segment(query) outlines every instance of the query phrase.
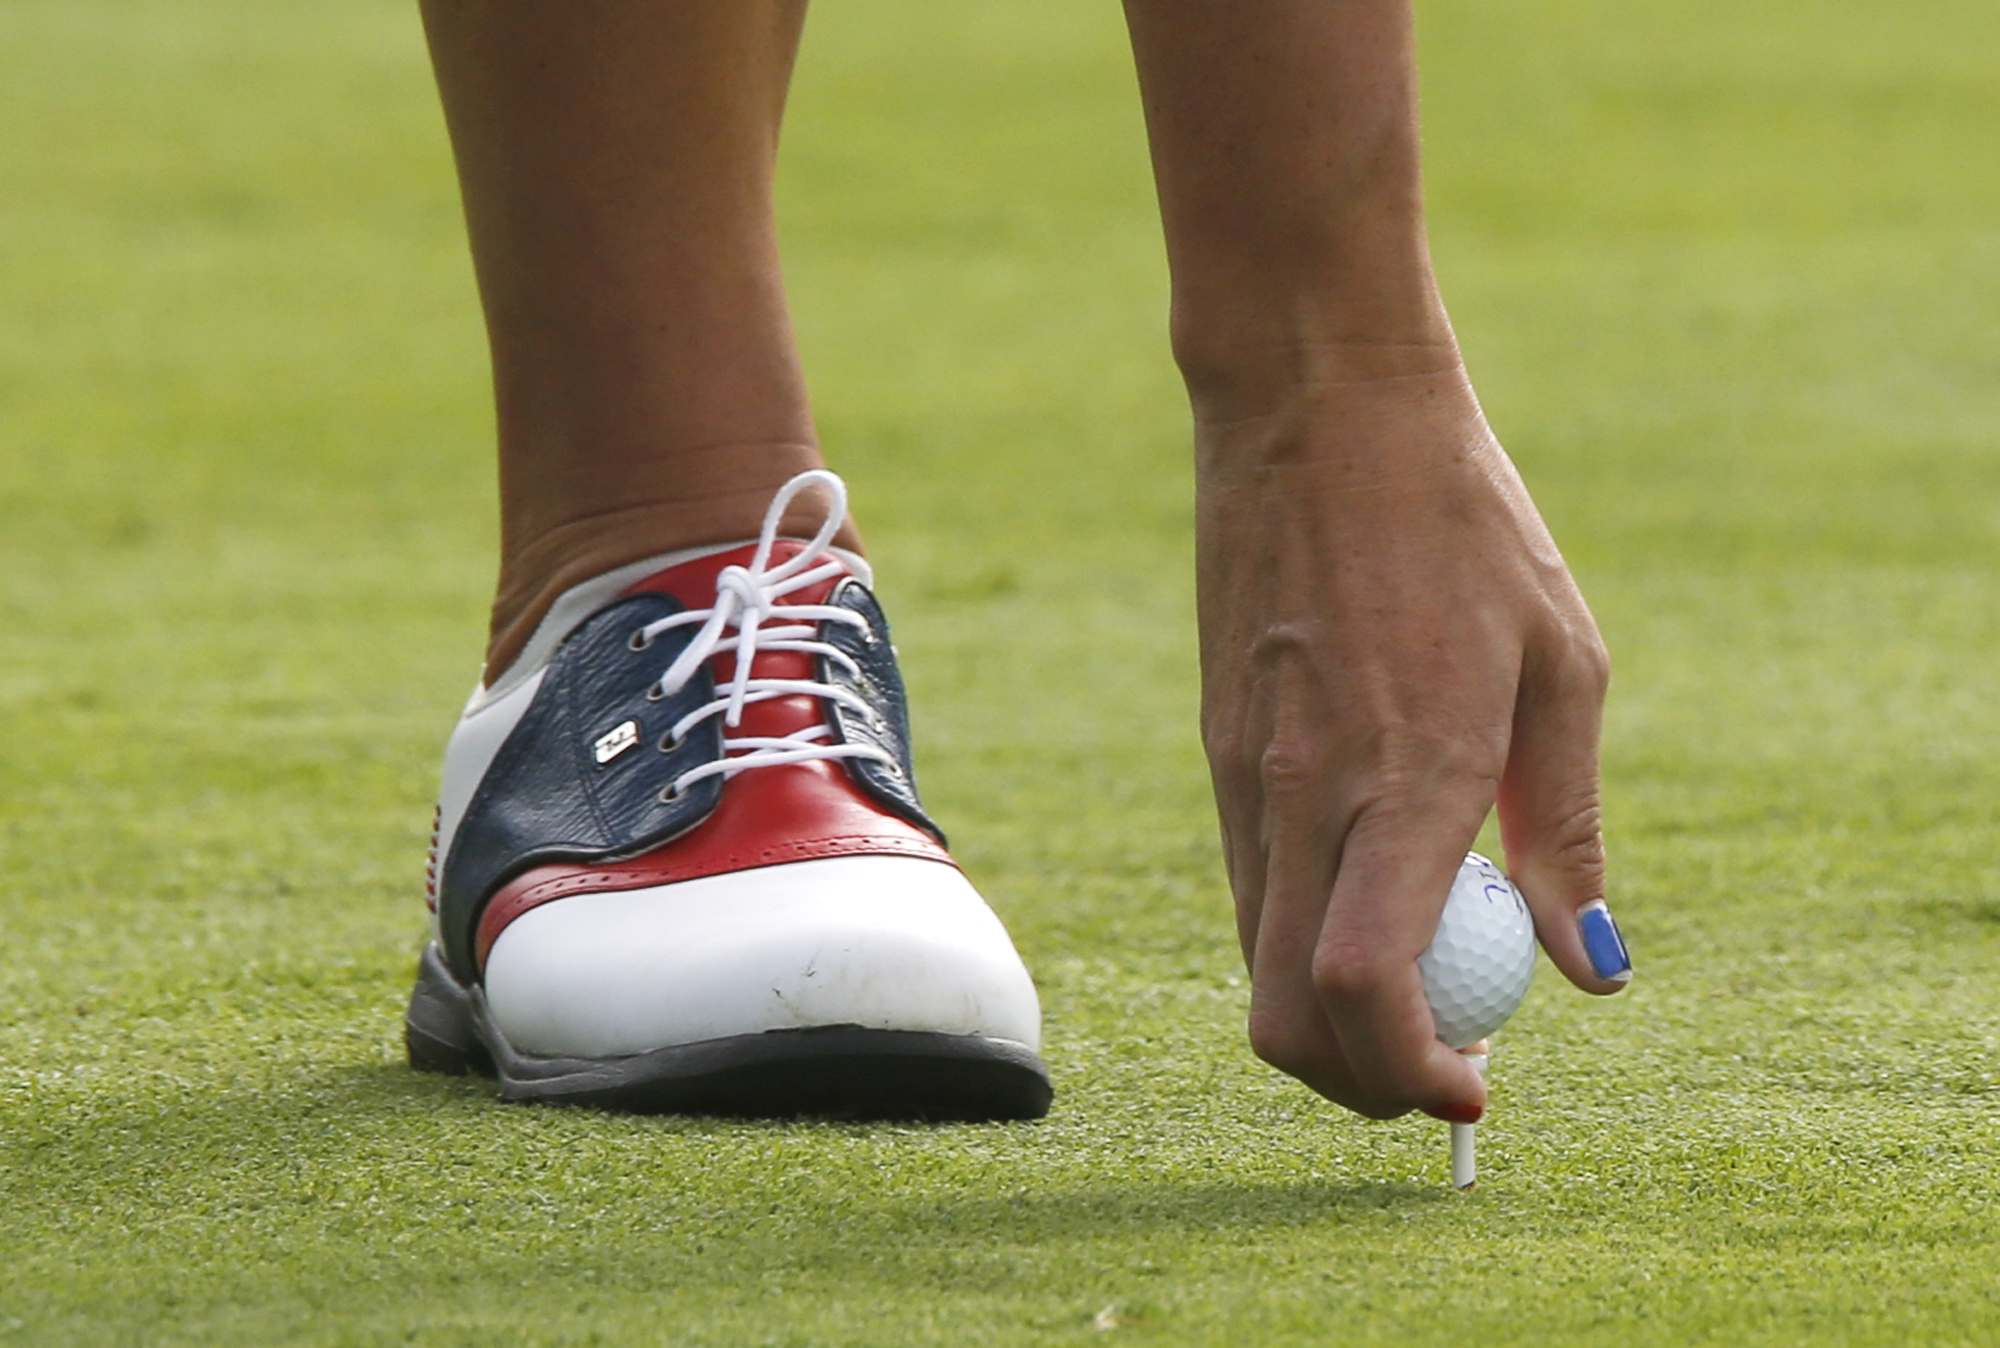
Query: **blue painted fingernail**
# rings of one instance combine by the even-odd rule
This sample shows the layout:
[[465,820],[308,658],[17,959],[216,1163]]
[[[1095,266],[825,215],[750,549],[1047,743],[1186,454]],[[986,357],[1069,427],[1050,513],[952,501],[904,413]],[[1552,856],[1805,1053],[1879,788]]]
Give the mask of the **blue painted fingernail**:
[[1632,962],[1621,934],[1604,901],[1598,900],[1584,906],[1578,913],[1579,931],[1593,971],[1599,978],[1622,983],[1632,978]]

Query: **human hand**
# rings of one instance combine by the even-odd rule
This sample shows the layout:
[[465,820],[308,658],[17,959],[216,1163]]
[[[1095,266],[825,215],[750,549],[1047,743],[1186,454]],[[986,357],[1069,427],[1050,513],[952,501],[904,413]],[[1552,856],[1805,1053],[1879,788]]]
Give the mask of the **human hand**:
[[1383,1119],[1416,1109],[1461,1123],[1478,1119],[1486,1098],[1479,1072],[1436,1038],[1415,961],[1429,943],[1458,865],[1496,801],[1509,869],[1528,901],[1543,948],[1572,983],[1593,994],[1615,993],[1631,974],[1607,911],[1597,752],[1609,664],[1596,625],[1528,494],[1455,364],[1448,371],[1312,388],[1230,420],[1198,423],[1197,536],[1203,728],[1244,955],[1252,976],[1250,1035],[1257,1055],[1349,1109]]

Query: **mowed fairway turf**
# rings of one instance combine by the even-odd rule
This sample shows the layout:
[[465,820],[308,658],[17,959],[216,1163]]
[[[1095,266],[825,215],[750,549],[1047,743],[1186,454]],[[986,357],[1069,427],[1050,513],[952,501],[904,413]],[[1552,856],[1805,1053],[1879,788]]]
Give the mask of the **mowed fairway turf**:
[[1039,1125],[922,1127],[677,1120],[500,1106],[481,1082],[414,1075],[401,1064],[400,1015],[423,930],[421,884],[438,746],[476,672],[495,532],[483,347],[446,147],[411,5],[381,0],[310,6],[7,0],[0,17],[0,1343],[816,1343],[1989,1344],[2000,1338],[2000,882],[1993,867],[2000,782],[1999,204],[1989,7],[1955,0],[1914,9],[1787,0],[1715,14],[1556,3],[1422,7],[1429,176],[1439,267],[1479,388],[1595,606],[1617,663],[1606,757],[1616,907],[1639,968],[1628,996],[1588,1001],[1547,968],[1499,1046],[1478,1191],[1449,1192],[1443,1124],[1355,1120],[1257,1064],[1196,733],[1186,412],[1164,341],[1165,278],[1129,62],[1114,5],[824,3],[809,26],[783,154],[786,256],[828,452],[850,481],[906,661],[925,794],[1039,978],[1058,1104]]

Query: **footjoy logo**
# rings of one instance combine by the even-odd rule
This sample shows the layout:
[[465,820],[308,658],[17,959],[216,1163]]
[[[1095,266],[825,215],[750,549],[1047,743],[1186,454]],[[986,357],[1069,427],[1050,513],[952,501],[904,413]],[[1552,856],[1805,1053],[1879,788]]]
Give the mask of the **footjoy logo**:
[[635,720],[627,720],[598,738],[593,742],[593,750],[596,762],[601,765],[607,763],[634,747],[639,740],[639,726]]

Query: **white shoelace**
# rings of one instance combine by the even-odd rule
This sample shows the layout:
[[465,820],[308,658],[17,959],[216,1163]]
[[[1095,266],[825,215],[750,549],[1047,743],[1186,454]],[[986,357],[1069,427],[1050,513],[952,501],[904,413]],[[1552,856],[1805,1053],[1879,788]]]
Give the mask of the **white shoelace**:
[[[759,651],[784,651],[823,656],[858,677],[860,668],[848,654],[818,638],[818,623],[830,621],[860,628],[871,640],[873,635],[863,615],[826,604],[782,604],[783,597],[844,573],[843,564],[827,556],[831,541],[846,516],[845,486],[838,476],[823,469],[797,474],[778,491],[768,509],[749,565],[728,565],[717,574],[715,605],[708,609],[690,610],[648,624],[634,632],[630,645],[640,650],[665,631],[700,624],[698,633],[648,692],[655,700],[675,695],[714,654],[733,650],[736,668],[724,694],[681,717],[668,731],[667,744],[679,743],[695,725],[720,714],[727,729],[739,727],[745,706],[768,699],[802,695],[830,699],[872,720],[875,710],[856,693],[816,679],[752,678],[751,665]],[[901,772],[895,756],[874,745],[822,743],[833,731],[822,723],[784,736],[724,736],[724,757],[683,772],[660,794],[670,800],[702,778],[718,775],[725,779],[751,769],[831,759],[867,758]],[[803,549],[775,567],[769,564],[785,509],[801,492],[817,485],[832,499],[824,523]]]

